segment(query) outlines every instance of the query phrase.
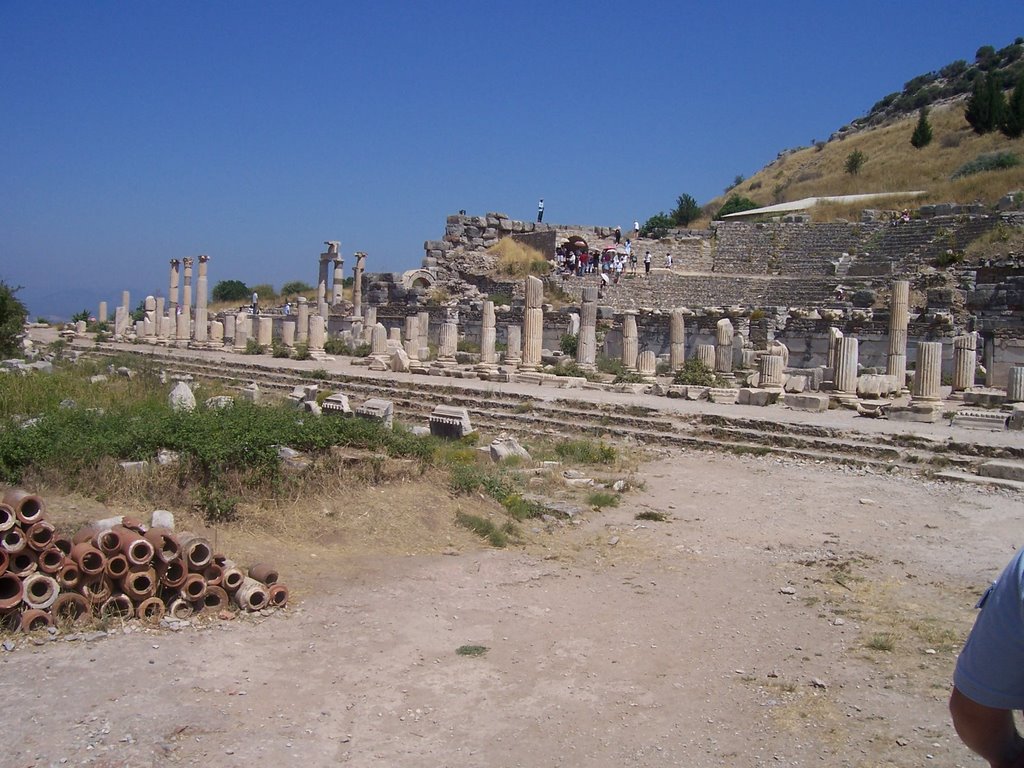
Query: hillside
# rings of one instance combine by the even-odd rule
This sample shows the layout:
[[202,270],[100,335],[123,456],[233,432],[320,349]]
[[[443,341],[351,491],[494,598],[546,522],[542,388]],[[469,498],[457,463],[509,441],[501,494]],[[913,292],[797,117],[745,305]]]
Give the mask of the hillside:
[[[998,51],[988,45],[978,50],[972,65],[961,60],[907,81],[903,90],[880,99],[866,115],[837,130],[827,142],[780,152],[776,160],[702,207],[707,216],[715,214],[731,195],[740,195],[762,206],[817,196],[925,190],[926,196],[885,202],[885,208],[911,207],[925,203],[978,202],[993,205],[1007,192],[1024,189],[1024,138],[1009,139],[998,131],[980,135],[974,132],[964,116],[972,85],[991,75],[1001,79],[1009,99],[1010,89],[1024,74],[1024,39],[1019,39]],[[1012,153],[1020,163],[1015,167],[964,174],[964,167],[991,153]],[[918,121],[918,108],[928,106],[933,136],[931,143],[918,150],[909,142]],[[834,207],[814,209],[814,219],[856,216],[860,206],[847,210]],[[853,152],[861,152],[865,160],[856,175],[846,172],[846,162]]]

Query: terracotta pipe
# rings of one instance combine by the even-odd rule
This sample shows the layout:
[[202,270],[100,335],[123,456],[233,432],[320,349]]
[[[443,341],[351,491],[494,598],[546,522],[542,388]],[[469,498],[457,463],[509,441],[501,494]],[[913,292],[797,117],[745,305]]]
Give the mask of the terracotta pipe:
[[50,575],[54,575],[60,572],[65,563],[65,556],[63,552],[55,546],[51,546],[38,554],[37,559],[39,570]]
[[213,552],[209,540],[188,532],[184,532],[179,535],[182,557],[190,571],[201,573],[206,566],[212,561]]
[[108,530],[101,531],[96,534],[96,545],[107,558],[121,552],[122,540],[120,534],[112,528]]
[[58,582],[63,589],[72,590],[77,588],[81,580],[81,572],[78,565],[73,561],[67,560],[62,568],[57,575]]
[[44,520],[40,520],[29,527],[26,532],[26,536],[29,547],[37,551],[41,551],[51,546],[55,537],[55,529],[52,524]]
[[6,504],[0,502],[0,532],[6,531],[12,528],[15,524],[17,520],[15,512],[13,508]]
[[245,578],[244,572],[236,566],[234,562],[226,558],[221,564],[223,571],[221,585],[230,595],[238,590]]
[[129,571],[129,564],[127,558],[122,554],[119,553],[107,558],[104,568],[104,572],[113,580],[116,581],[124,577]]
[[22,601],[31,608],[45,610],[53,604],[59,594],[60,588],[56,580],[52,577],[39,573],[32,573],[23,580],[23,590]]
[[223,575],[223,570],[220,566],[213,562],[210,562],[203,571],[202,574],[208,585],[215,586],[221,586]]
[[250,567],[249,572],[249,577],[265,585],[269,586],[277,582],[279,575],[276,569],[271,565],[264,563],[260,563]]
[[123,526],[114,526],[111,530],[121,536],[121,553],[125,555],[132,566],[148,566],[154,558],[154,545],[135,531]]
[[146,528],[140,519],[129,517],[123,517],[121,524],[123,527],[140,535],[144,534]]
[[189,573],[186,577],[181,587],[181,592],[184,598],[192,602],[200,600],[205,596],[207,585],[201,574],[195,573]]
[[103,573],[106,559],[100,550],[88,543],[84,542],[73,545],[71,555],[71,560],[75,562],[85,577],[94,577]]
[[20,527],[13,527],[3,533],[0,539],[0,547],[11,554],[19,552],[27,547],[27,540],[24,533]]
[[5,493],[2,501],[13,509],[18,520],[25,526],[29,526],[44,518],[45,508],[43,500],[38,496],[17,488],[10,488]]
[[39,630],[53,626],[53,621],[52,617],[47,611],[39,609],[31,609],[26,611],[21,614],[20,630],[24,632],[30,632]]
[[222,587],[214,585],[208,585],[206,593],[202,601],[202,610],[215,611],[228,608],[230,599],[227,593]]
[[58,535],[53,539],[53,546],[60,550],[65,557],[69,556],[73,545],[72,539],[66,536]]
[[257,611],[266,607],[268,598],[267,592],[265,586],[259,582],[251,578],[246,578],[234,596],[236,604],[242,609],[248,611]]
[[0,576],[7,572],[9,561],[9,555],[5,550],[0,549]]
[[37,562],[35,554],[32,550],[26,549],[11,555],[8,565],[8,572],[13,574],[23,579],[37,570]]
[[149,597],[139,603],[136,609],[136,615],[139,620],[149,624],[158,624],[167,611],[164,603],[159,597]]
[[133,617],[135,613],[135,608],[128,596],[121,594],[114,594],[109,597],[101,604],[99,612],[101,617],[108,618],[113,618],[128,619]]
[[180,542],[172,530],[167,528],[152,528],[144,534],[144,538],[153,546],[157,558],[162,562],[166,563],[176,559],[180,556],[181,550]]
[[155,594],[157,587],[157,579],[155,570],[150,569],[143,571],[136,571],[128,573],[121,581],[121,586],[125,593],[133,602],[138,603],[151,597]]
[[158,563],[157,570],[161,584],[166,587],[174,589],[180,588],[188,574],[183,560],[175,560],[167,563]]
[[112,586],[109,578],[104,575],[87,581],[81,581],[79,585],[79,592],[94,605],[102,604],[111,596],[112,590]]
[[0,612],[6,612],[12,610],[21,604],[23,592],[23,585],[21,580],[15,575],[10,573],[6,573],[0,576]]
[[272,607],[284,607],[287,603],[289,596],[289,591],[287,587],[280,583],[275,583],[268,588],[268,605]]
[[172,618],[180,620],[187,619],[192,615],[194,610],[192,604],[182,598],[174,598],[167,606],[167,614]]
[[72,592],[61,592],[51,607],[50,612],[56,623],[63,625],[75,625],[83,623],[92,616],[92,606],[82,595]]
[[95,541],[96,537],[100,531],[96,526],[90,525],[82,528],[77,531],[72,538],[72,544],[89,543],[95,546]]

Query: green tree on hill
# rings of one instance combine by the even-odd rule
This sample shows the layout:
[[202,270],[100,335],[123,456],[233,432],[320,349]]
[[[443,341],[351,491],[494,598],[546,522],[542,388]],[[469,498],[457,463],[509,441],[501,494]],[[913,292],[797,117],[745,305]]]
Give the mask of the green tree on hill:
[[652,216],[645,222],[640,231],[641,236],[647,238],[661,238],[665,236],[668,230],[675,226],[673,218],[664,212],[660,212]]
[[1024,76],[1020,76],[1008,101],[1007,108],[1001,130],[1008,138],[1017,138],[1024,134]]
[[1006,104],[998,74],[990,72],[985,78],[976,80],[965,110],[965,118],[975,132],[979,134],[984,134],[995,130],[1001,126],[1006,112]]
[[754,209],[761,206],[749,198],[743,197],[738,194],[733,194],[728,198],[726,202],[715,215],[713,219],[718,220],[731,213],[735,213]]
[[0,356],[7,357],[13,357],[19,350],[19,342],[23,332],[23,328],[28,312],[27,308],[15,295],[20,288],[11,287],[5,281],[0,281]]
[[928,107],[921,107],[919,114],[919,120],[911,138],[911,143],[915,148],[920,149],[926,146],[931,142],[933,137],[932,130],[928,117]]
[[673,222],[677,225],[686,227],[693,221],[700,217],[701,213],[701,209],[694,198],[690,195],[685,193],[678,197],[676,207],[671,214]]
[[296,280],[285,283],[282,287],[281,292],[281,296],[288,296],[313,291],[313,287],[303,281]]
[[861,150],[857,149],[850,152],[846,159],[844,166],[845,172],[850,175],[857,175],[867,160],[867,156]]
[[217,283],[212,290],[212,299],[217,302],[247,300],[250,296],[250,290],[244,283],[238,280],[225,280]]

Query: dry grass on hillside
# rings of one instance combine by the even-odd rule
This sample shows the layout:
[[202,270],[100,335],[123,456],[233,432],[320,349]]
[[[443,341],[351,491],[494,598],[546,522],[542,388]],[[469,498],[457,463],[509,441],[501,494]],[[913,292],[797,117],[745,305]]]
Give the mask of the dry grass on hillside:
[[500,239],[497,244],[488,249],[489,253],[497,257],[496,268],[497,274],[515,277],[524,277],[531,274],[541,276],[548,274],[551,269],[551,264],[541,252],[516,241],[509,237]]
[[[913,148],[909,141],[918,119],[916,114],[890,124],[826,143],[820,148],[808,147],[778,159],[716,201],[720,205],[728,195],[738,194],[767,205],[815,196],[922,190],[927,191],[927,196],[887,201],[878,207],[896,208],[927,203],[980,201],[992,205],[1006,192],[1024,188],[1024,165],[1005,170],[984,172],[954,180],[950,178],[957,168],[985,153],[1009,151],[1024,159],[1024,138],[1010,140],[998,132],[979,136],[973,132],[964,118],[964,101],[938,106],[928,114],[933,131],[933,141],[921,150]],[[816,211],[816,218],[857,217],[862,205]],[[846,158],[857,149],[867,157],[859,173],[853,176],[845,172]]]

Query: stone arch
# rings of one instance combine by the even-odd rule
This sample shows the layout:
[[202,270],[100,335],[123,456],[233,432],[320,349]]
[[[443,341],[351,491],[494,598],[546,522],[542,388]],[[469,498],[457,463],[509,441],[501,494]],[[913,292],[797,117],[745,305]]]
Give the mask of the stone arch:
[[436,282],[436,276],[424,269],[415,269],[407,271],[402,274],[402,285],[407,289],[413,289],[417,288],[425,291],[430,289]]

